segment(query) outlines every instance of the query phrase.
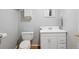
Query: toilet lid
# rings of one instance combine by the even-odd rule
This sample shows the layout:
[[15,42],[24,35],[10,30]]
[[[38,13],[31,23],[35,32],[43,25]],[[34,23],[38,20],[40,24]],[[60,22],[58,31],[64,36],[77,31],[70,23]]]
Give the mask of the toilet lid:
[[30,47],[30,40],[25,40],[21,42],[19,48],[24,49],[29,49]]

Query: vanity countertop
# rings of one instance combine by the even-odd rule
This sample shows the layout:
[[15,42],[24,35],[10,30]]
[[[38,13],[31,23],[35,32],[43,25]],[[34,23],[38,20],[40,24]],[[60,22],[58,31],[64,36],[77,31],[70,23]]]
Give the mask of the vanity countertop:
[[40,30],[40,32],[67,32],[64,30],[54,29],[56,30]]
[[40,32],[42,33],[53,32],[67,32],[65,30],[59,29],[59,26],[40,26]]

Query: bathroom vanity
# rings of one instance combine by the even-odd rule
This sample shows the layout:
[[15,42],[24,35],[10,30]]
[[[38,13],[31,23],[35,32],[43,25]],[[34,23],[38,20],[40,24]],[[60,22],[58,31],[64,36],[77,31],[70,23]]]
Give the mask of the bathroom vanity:
[[49,28],[51,28],[51,27],[47,27],[48,29],[44,28],[46,29],[41,28],[40,33],[40,45],[41,47],[39,48],[44,49],[66,49],[66,47],[67,45],[66,46],[67,41],[66,37],[67,33],[66,31],[58,29],[57,27],[55,28],[52,27],[53,29],[50,30]]

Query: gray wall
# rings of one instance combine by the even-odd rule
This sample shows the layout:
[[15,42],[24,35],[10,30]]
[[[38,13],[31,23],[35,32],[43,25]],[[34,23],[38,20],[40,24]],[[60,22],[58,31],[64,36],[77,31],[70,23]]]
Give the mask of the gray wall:
[[[48,18],[44,16],[44,13],[43,9],[33,9],[32,12],[32,20],[30,21],[24,21],[23,17],[22,16],[21,25],[21,32],[27,31],[25,32],[32,31],[34,32],[34,36],[33,43],[36,43],[34,44],[39,43],[39,34],[40,26],[47,25],[53,25],[51,26],[56,25],[58,25],[58,18]],[[57,13],[57,9],[56,12]],[[59,15],[55,15],[57,16]]]
[[78,17],[77,10],[75,9],[66,9],[68,10],[63,10],[63,20],[64,24],[63,27],[65,31],[66,29],[67,33],[67,48],[77,48],[77,41],[75,37],[75,35],[78,31],[77,32],[78,26],[77,22],[79,15]]
[[0,33],[7,33],[8,35],[8,37],[7,38],[0,41],[0,47],[1,49],[5,48],[3,49],[7,48],[11,48],[9,49],[14,48],[16,47],[16,43],[18,38],[18,25],[19,15],[18,17],[19,13],[18,10],[14,10],[10,9],[11,10],[7,9],[0,9]]
[[77,21],[78,27],[78,33],[79,31],[79,9],[77,10],[78,12],[77,11],[78,15],[78,19]]

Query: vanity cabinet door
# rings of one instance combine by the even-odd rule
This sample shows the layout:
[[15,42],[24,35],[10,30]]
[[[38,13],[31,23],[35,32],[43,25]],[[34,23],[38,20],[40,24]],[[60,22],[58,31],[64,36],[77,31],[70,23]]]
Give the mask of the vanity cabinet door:
[[57,41],[56,37],[50,37],[46,38],[48,39],[48,48],[51,49],[56,49],[57,47]]
[[56,49],[57,47],[57,41],[56,37],[41,37],[41,41],[40,39],[41,44],[41,48],[44,49]]
[[40,40],[41,38],[40,43],[41,46],[39,47],[42,49],[48,49],[48,41],[47,37],[41,37]]

